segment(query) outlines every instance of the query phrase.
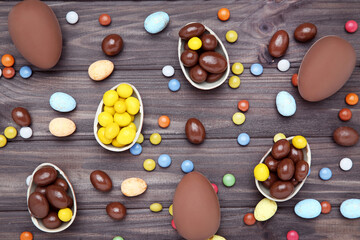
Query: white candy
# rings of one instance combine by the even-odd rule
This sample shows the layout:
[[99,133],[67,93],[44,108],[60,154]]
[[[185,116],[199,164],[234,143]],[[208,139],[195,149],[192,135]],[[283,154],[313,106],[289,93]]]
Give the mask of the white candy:
[[162,70],[163,75],[167,77],[172,77],[174,75],[175,71],[173,67],[169,65],[165,66],[164,66]]
[[288,61],[289,60],[283,59],[279,61],[277,65],[278,70],[282,72],[288,71],[290,67],[290,62]]
[[0,68],[0,78],[2,75],[2,70]]
[[351,159],[349,158],[343,158],[340,162],[340,168],[344,171],[348,171],[352,168],[353,164]]
[[30,180],[31,182],[32,175],[29,175],[26,179],[26,185],[29,186],[30,184]]
[[74,11],[71,11],[67,13],[66,16],[66,21],[70,24],[74,24],[78,22],[79,18],[78,14]]
[[33,132],[32,133],[32,129],[29,127],[22,127],[20,130],[20,135],[22,138],[27,139],[31,137]]

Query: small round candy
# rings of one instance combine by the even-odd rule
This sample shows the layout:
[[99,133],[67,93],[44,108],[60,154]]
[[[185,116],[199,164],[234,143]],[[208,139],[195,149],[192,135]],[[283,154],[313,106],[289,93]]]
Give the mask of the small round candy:
[[274,143],[282,139],[286,139],[286,136],[282,133],[278,133],[274,136],[273,141],[274,139]]
[[251,73],[256,76],[258,76],[262,74],[263,72],[263,66],[261,64],[257,63],[253,64],[252,64],[250,68]]
[[144,137],[142,133],[141,132],[136,142],[137,143],[141,144],[142,142],[143,144],[144,138]]
[[181,85],[180,86],[180,82],[176,79],[171,79],[168,84],[168,87],[170,91],[175,92],[179,90]]
[[15,71],[13,67],[5,67],[3,70],[3,75],[6,79],[10,79],[14,77],[15,75]]
[[291,80],[292,84],[294,87],[298,87],[298,75],[296,72],[294,75],[293,73]]
[[331,209],[331,204],[327,201],[322,201],[321,204],[321,213],[326,214],[330,213]]
[[58,215],[59,219],[63,222],[67,222],[71,220],[72,216],[72,212],[70,208],[63,208],[65,209],[60,209],[58,213]]
[[290,67],[290,62],[288,61],[289,60],[283,59],[279,61],[277,65],[278,70],[282,72],[288,71]]
[[233,43],[237,41],[238,37],[238,35],[236,31],[232,30],[231,30],[227,32],[226,35],[226,39],[229,43]]
[[358,103],[359,99],[358,95],[354,93],[350,93],[346,95],[346,99],[345,100],[348,105],[356,105]]
[[7,143],[7,139],[4,135],[0,135],[0,148],[4,147]]
[[33,240],[33,236],[31,232],[25,231],[26,232],[22,232],[20,236],[20,240]]
[[30,67],[28,66],[23,66],[22,68],[21,66],[19,73],[20,71],[20,76],[25,79],[29,78],[32,74],[32,71]]
[[352,168],[353,164],[352,160],[349,158],[343,158],[342,160],[341,158],[340,164],[339,162],[340,168],[344,171],[348,171]]
[[309,176],[311,172],[311,168],[310,167],[307,175],[308,176]]
[[142,152],[142,147],[139,143],[135,143],[130,149],[130,152],[131,154],[137,156],[135,155],[140,155]]
[[2,70],[0,68],[0,78],[2,75]]
[[158,161],[159,166],[165,168],[169,167],[172,161],[170,156],[166,154],[163,154],[159,156]]
[[319,172],[319,176],[322,180],[326,180],[325,181],[330,179],[332,176],[332,171],[328,168],[322,168]]
[[349,33],[353,33],[357,31],[358,27],[358,26],[357,22],[353,20],[350,20],[346,22],[345,27],[346,31]]
[[171,204],[168,210],[170,215],[173,216],[173,204]]
[[151,134],[150,138],[150,142],[154,145],[156,145],[160,144],[162,139],[160,134],[158,133],[155,133]]
[[242,64],[238,62],[237,62],[233,64],[232,67],[232,71],[235,75],[239,75],[243,73],[244,69],[244,68],[243,64]]
[[66,21],[70,24],[76,24],[78,22],[79,18],[78,14],[74,11],[71,11],[67,13],[66,16]]
[[124,98],[125,99],[129,97],[133,94],[133,90],[131,86],[129,84],[124,83],[120,84],[117,88],[117,90],[116,90],[120,98]]
[[17,132],[16,128],[15,128],[11,126],[7,127],[6,127],[4,131],[4,134],[7,139],[12,139],[16,137],[17,136]]
[[105,92],[103,96],[103,101],[105,106],[110,106],[108,107],[114,106],[114,104],[118,101],[119,97],[118,93],[114,90],[109,90]]
[[13,56],[9,54],[4,54],[1,59],[1,64],[2,62],[3,66],[8,67],[12,67],[14,65],[14,61],[15,61]]
[[98,20],[99,20],[100,25],[105,26],[106,26],[110,25],[111,21],[111,19],[110,15],[106,14],[102,14],[100,15]]
[[246,133],[242,133],[238,135],[237,141],[239,145],[243,146],[247,146],[249,144],[250,140],[250,138],[248,134]]
[[125,239],[120,236],[117,236],[112,239],[113,240],[123,240]]
[[229,9],[225,8],[220,8],[222,9],[219,9],[217,14],[219,19],[219,20],[223,21],[227,21],[230,17],[230,13]]
[[143,162],[143,166],[146,171],[153,171],[155,169],[156,165],[155,161],[152,159],[147,159]]
[[263,163],[259,163],[254,169],[254,174],[255,178],[259,181],[264,181],[268,179],[270,173],[268,167]]
[[188,41],[188,45],[190,49],[195,51],[201,48],[202,44],[202,42],[200,38],[197,37],[193,37]]
[[223,177],[223,184],[227,187],[232,187],[235,183],[236,180],[233,174],[227,173],[229,174],[225,174]]
[[98,120],[100,125],[104,127],[105,127],[110,124],[113,123],[113,117],[110,113],[106,112],[101,112],[98,116]]
[[340,110],[338,116],[339,114],[339,118],[343,121],[349,121],[351,119],[352,115],[352,114],[351,110],[347,108],[344,108]]
[[238,109],[243,112],[244,112],[248,111],[249,107],[249,102],[246,100],[240,100],[238,103]]
[[294,147],[298,149],[302,149],[306,147],[307,145],[307,140],[302,136],[298,135],[296,136],[292,139],[292,143]]
[[161,115],[158,119],[158,125],[162,128],[167,128],[169,126],[170,122],[170,118],[168,116],[164,115],[162,117]]
[[298,240],[299,238],[299,236],[297,232],[293,230],[292,230],[288,232],[287,235],[287,240]]
[[150,210],[153,212],[160,212],[163,208],[161,204],[159,203],[154,203],[150,205]]
[[181,167],[181,168],[184,173],[188,173],[193,171],[194,167],[194,165],[192,161],[190,160],[186,160],[182,162]]
[[176,227],[173,219],[172,218],[171,224],[174,230],[175,229],[176,231]]
[[19,132],[19,133],[22,138],[27,139],[31,137],[33,133],[32,129],[29,127],[22,127]]
[[233,116],[232,119],[234,123],[234,124],[239,125],[243,124],[245,120],[246,119],[244,114],[240,112],[236,112]]
[[26,185],[29,186],[32,179],[32,175],[29,175],[26,179]]
[[244,215],[243,220],[246,225],[250,226],[255,224],[256,222],[256,220],[253,213],[248,213]]
[[162,70],[162,74],[167,77],[170,77],[174,75],[175,71],[175,70],[172,66],[168,65],[167,65],[163,67]]
[[212,183],[211,184],[213,188],[217,195],[218,192],[218,188],[216,184]]
[[237,76],[232,76],[231,78],[230,76],[229,82],[229,86],[234,89],[239,87],[240,85],[240,78]]

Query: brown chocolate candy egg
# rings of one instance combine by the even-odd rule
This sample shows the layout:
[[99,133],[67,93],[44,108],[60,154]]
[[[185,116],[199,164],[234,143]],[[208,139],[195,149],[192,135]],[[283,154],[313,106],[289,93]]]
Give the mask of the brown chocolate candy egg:
[[225,71],[227,67],[227,62],[225,57],[219,53],[218,52],[208,51],[209,52],[205,52],[200,55],[199,62],[200,66],[205,70],[210,73],[221,73]]
[[272,148],[271,155],[272,155],[274,159],[278,159],[279,160],[284,158],[289,154],[290,150],[290,145],[289,141],[285,139],[281,139],[274,143],[273,147]]
[[294,186],[295,187],[299,184],[299,180],[298,182],[295,178],[292,178],[290,181]]
[[29,196],[28,201],[28,207],[32,215],[37,218],[43,218],[47,216],[49,211],[49,205],[48,201],[45,197],[45,196],[38,192],[34,192]]
[[63,179],[61,178],[57,178],[53,184],[54,185],[59,186],[63,188],[65,192],[68,190],[68,186],[67,182]]
[[333,133],[333,138],[336,143],[342,146],[351,146],[355,145],[358,141],[359,140],[359,136],[358,132],[354,129],[353,128],[344,126],[345,127],[340,127],[336,129]]
[[201,38],[202,45],[202,49],[206,51],[212,51],[216,48],[218,43],[216,37],[214,35],[210,34],[203,34]]
[[46,217],[42,219],[42,222],[45,227],[49,229],[54,229],[59,227],[62,223],[60,219],[58,218],[58,214],[55,212],[50,212]]
[[95,189],[105,192],[110,191],[112,188],[112,181],[110,177],[104,172],[100,170],[94,170],[90,175],[90,180]]
[[291,145],[290,150],[290,152],[288,156],[287,157],[291,159],[292,159],[295,164],[299,161],[304,159],[303,151],[300,149],[295,148],[293,145]]
[[120,220],[124,218],[126,215],[126,209],[124,205],[119,202],[112,202],[107,205],[106,210],[107,214],[112,218],[116,220]]
[[66,208],[68,205],[68,196],[62,187],[57,186],[53,185],[51,185],[47,187],[46,192],[46,196],[50,204],[54,207],[59,209]]
[[306,42],[311,40],[316,36],[317,32],[317,28],[314,24],[310,23],[302,23],[304,24],[300,24],[295,30],[294,33],[294,37],[297,41],[302,42]]
[[181,61],[185,67],[191,67],[195,66],[198,62],[199,56],[197,52],[192,50],[185,50],[181,55]]
[[38,192],[45,196],[46,196],[46,187],[37,186],[35,189],[35,192]]
[[291,179],[294,175],[295,169],[294,163],[291,159],[287,158],[286,158],[282,160],[281,160],[278,165],[277,172],[278,177],[282,180],[286,181]]
[[277,181],[271,186],[270,191],[271,196],[275,198],[282,199],[286,198],[287,197],[292,193],[294,189],[294,185],[289,181]]
[[211,83],[212,83],[220,79],[224,74],[223,72],[221,73],[216,73],[218,74],[213,73],[209,73],[207,77],[206,82]]
[[308,174],[309,170],[309,166],[307,162],[303,160],[301,160],[296,163],[294,177],[298,182],[300,182],[304,180]]
[[267,165],[267,166],[271,172],[277,172],[277,169],[279,161],[274,159],[271,155],[270,155],[266,157],[264,161],[265,165]]
[[73,204],[73,199],[68,195],[67,194],[68,202],[68,206],[66,207],[71,208],[72,208]]
[[265,187],[269,189],[275,182],[279,180],[276,174],[275,174],[271,172],[270,173],[268,179],[262,182],[262,183]]
[[197,66],[192,67],[189,72],[190,77],[193,81],[197,83],[201,83],[205,81],[207,78],[208,73],[199,65],[195,65]]
[[56,65],[61,55],[62,49],[62,36],[59,23],[54,13],[50,7],[41,1],[37,0],[25,0],[27,1],[22,1],[13,7],[8,16],[8,29],[13,42],[18,51],[24,56],[24,58],[37,67],[44,69],[49,69]]
[[184,40],[188,40],[193,37],[197,37],[203,34],[205,30],[205,26],[200,23],[192,23],[190,24],[189,24],[180,29],[179,33],[179,37]]
[[44,186],[48,185],[52,183],[56,180],[58,174],[56,170],[52,167],[48,166],[40,168],[33,176],[33,181],[36,185],[40,186]]
[[185,175],[177,186],[173,201],[173,219],[178,232],[184,239],[201,240],[208,239],[216,233],[220,225],[220,207],[217,195],[208,179],[198,172],[194,171]]
[[276,57],[280,57],[284,55],[285,54],[289,44],[289,37],[287,32],[283,30],[279,30],[274,34],[269,43],[268,50],[271,56]]
[[188,141],[194,144],[199,144],[203,142],[206,136],[206,132],[204,127],[203,125],[198,119],[194,118],[190,118],[186,123],[185,127],[185,131]]
[[105,54],[109,56],[114,56],[120,53],[123,48],[123,40],[120,35],[116,34],[110,34],[103,39],[102,44],[102,49]]
[[29,113],[25,108],[19,107],[17,107],[12,110],[12,117],[14,121],[15,122],[19,125],[25,127],[30,125],[31,123],[31,118]]

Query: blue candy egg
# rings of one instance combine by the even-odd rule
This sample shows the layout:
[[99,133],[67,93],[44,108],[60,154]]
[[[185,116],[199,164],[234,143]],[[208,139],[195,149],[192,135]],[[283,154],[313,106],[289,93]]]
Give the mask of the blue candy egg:
[[61,112],[69,112],[75,109],[76,105],[76,102],[74,98],[68,94],[61,92],[56,92],[50,96],[50,106],[55,110]]
[[326,180],[325,181],[330,179],[332,176],[332,171],[328,168],[322,168],[319,172],[319,176],[322,180]]
[[159,166],[164,168],[169,167],[172,161],[169,155],[165,154],[163,154],[159,156],[158,161]]
[[142,147],[139,143],[135,143],[130,149],[130,152],[131,154],[137,156],[135,155],[140,155],[142,152]]
[[320,202],[314,199],[306,199],[301,201],[296,204],[294,210],[296,214],[297,215],[302,218],[309,219],[315,218],[320,215],[321,211],[321,206]]
[[179,90],[181,85],[180,86],[180,82],[176,79],[171,79],[168,84],[168,88],[172,91],[175,92]]
[[194,167],[194,165],[192,161],[190,160],[186,160],[182,162],[181,167],[181,168],[184,173],[188,173],[193,171]]
[[145,19],[144,24],[145,29],[148,33],[155,34],[160,32],[165,29],[169,22],[169,15],[165,12],[160,11],[151,14]]
[[30,67],[28,66],[23,66],[22,68],[21,66],[19,73],[20,71],[20,76],[25,79],[29,78],[32,74],[32,71]]
[[246,133],[241,133],[240,135],[239,133],[237,140],[238,144],[242,145],[240,146],[245,146],[249,144],[250,140],[250,138],[248,134]]
[[341,203],[340,207],[340,211],[342,215],[346,218],[353,219],[360,218],[360,199],[348,199]]
[[296,104],[295,100],[291,94],[285,91],[282,91],[278,93],[276,97],[276,106],[279,113],[283,116],[289,117],[290,116],[294,115],[296,111]]
[[262,74],[263,72],[263,66],[261,64],[257,63],[253,64],[252,64],[250,68],[250,71],[253,75],[258,76]]

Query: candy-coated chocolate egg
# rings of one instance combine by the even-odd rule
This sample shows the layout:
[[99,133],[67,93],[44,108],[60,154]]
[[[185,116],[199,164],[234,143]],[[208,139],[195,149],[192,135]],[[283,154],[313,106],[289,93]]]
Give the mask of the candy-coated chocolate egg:
[[52,211],[46,217],[42,219],[42,222],[46,228],[50,229],[54,229],[59,227],[62,223],[58,217],[58,215],[57,213]]
[[186,123],[185,127],[185,131],[188,141],[194,144],[199,144],[203,142],[206,136],[206,132],[204,127],[203,125],[198,119],[194,118],[190,118]]
[[203,25],[200,23],[192,23],[190,24],[189,24],[180,29],[179,33],[179,37],[184,40],[188,40],[193,37],[197,37],[200,36],[204,33],[205,29],[204,25]]
[[66,208],[68,205],[68,197],[66,193],[62,187],[57,186],[53,185],[51,185],[47,187],[46,192],[46,196],[50,204],[54,207],[59,209]]
[[285,181],[289,180],[294,176],[295,170],[294,162],[290,159],[288,158],[284,158],[286,159],[281,160],[278,165],[277,170],[278,177],[282,180]]
[[296,163],[296,164],[294,176],[296,180],[300,182],[304,180],[307,176],[309,171],[309,165],[306,161],[302,160],[301,160]]
[[299,161],[304,159],[304,155],[302,150],[296,148],[292,145],[291,144],[290,151],[290,152],[288,156],[287,157],[291,159],[292,159],[295,164]]
[[297,41],[302,42],[306,42],[311,40],[316,36],[317,32],[317,28],[314,24],[310,23],[302,23],[304,24],[300,24],[295,30],[294,33],[294,37]]
[[271,153],[274,159],[278,159],[279,160],[284,158],[289,154],[290,150],[290,145],[289,141],[285,139],[282,139],[278,141],[273,145]]
[[208,75],[206,81],[206,82],[211,83],[212,83],[220,79],[224,74],[223,72],[221,73],[215,73],[217,74],[213,73],[208,73]]
[[109,56],[114,56],[120,53],[123,48],[123,40],[121,36],[117,34],[110,34],[103,39],[102,44],[102,49],[105,54]]
[[342,146],[352,146],[356,144],[358,142],[359,138],[359,133],[354,129],[350,127],[344,126],[345,127],[340,127],[336,129],[333,133],[333,138],[336,143]]
[[210,73],[221,73],[225,71],[227,67],[227,62],[224,56],[217,52],[209,51],[207,52],[205,52],[200,55],[199,62],[200,66],[205,70]]
[[119,202],[112,202],[107,205],[106,210],[107,214],[112,218],[116,220],[120,220],[124,218],[125,218],[127,212],[125,206]]
[[35,192],[38,192],[45,196],[46,196],[46,187],[42,187],[38,186],[35,188]]
[[94,170],[90,175],[90,180],[95,189],[105,192],[110,191],[112,188],[112,182],[109,176],[104,172],[100,170]]
[[214,35],[210,34],[203,34],[201,38],[202,44],[202,49],[206,51],[212,51],[216,48],[218,43],[217,40]]
[[289,37],[287,32],[283,30],[279,30],[273,35],[269,43],[268,50],[271,56],[276,57],[280,57],[284,55],[288,47],[289,43]]
[[271,172],[276,172],[277,170],[278,165],[279,161],[274,159],[271,155],[270,155],[266,157],[264,161],[264,162],[267,166]]
[[52,167],[48,166],[40,168],[33,176],[33,181],[36,185],[40,186],[44,186],[48,185],[52,183],[56,180],[58,174],[56,170]]
[[271,172],[270,173],[268,179],[262,182],[265,187],[269,189],[275,182],[279,180],[276,174],[275,174]]
[[191,67],[195,66],[198,62],[199,56],[197,52],[192,50],[185,50],[181,55],[181,60],[182,62],[185,67]]
[[292,193],[294,189],[294,185],[289,181],[277,181],[271,186],[270,191],[271,196],[275,198],[282,199],[286,198],[287,197]]
[[192,67],[189,72],[190,77],[193,81],[197,83],[201,83],[205,81],[207,79],[207,75],[208,73],[199,65],[195,65],[197,66]]
[[53,184],[57,186],[59,186],[63,188],[65,192],[68,190],[68,186],[67,182],[63,179],[61,178],[57,178],[55,182]]
[[31,213],[34,217],[39,218],[43,218],[47,216],[49,211],[49,205],[48,201],[45,197],[45,196],[40,193],[36,192],[34,192],[29,196],[28,201],[28,206]]
[[31,123],[31,118],[29,113],[25,108],[21,107],[17,107],[12,110],[12,117],[15,122],[21,126],[23,126],[25,127],[30,125]]

